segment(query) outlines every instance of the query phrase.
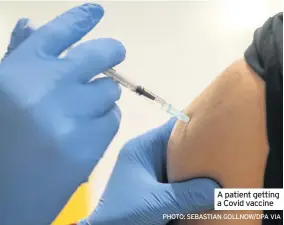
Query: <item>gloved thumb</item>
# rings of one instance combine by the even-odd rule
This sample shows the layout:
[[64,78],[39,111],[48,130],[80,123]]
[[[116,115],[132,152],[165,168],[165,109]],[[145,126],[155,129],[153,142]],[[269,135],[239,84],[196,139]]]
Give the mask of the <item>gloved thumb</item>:
[[13,30],[10,39],[10,43],[9,43],[7,51],[2,60],[3,61],[9,55],[21,44],[34,32],[34,28],[33,28],[29,19],[27,18],[23,18],[19,20],[18,21]]
[[169,184],[165,184],[165,192],[164,201],[166,204],[165,208],[170,210],[167,212],[170,214],[183,214],[198,213],[214,209],[214,188],[220,188],[217,183],[210,179],[202,178],[198,178],[200,179],[195,179],[183,182]]

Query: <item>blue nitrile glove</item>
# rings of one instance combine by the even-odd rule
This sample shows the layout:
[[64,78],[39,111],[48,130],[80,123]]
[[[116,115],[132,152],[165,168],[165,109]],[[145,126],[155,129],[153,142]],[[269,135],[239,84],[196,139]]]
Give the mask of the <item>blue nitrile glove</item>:
[[132,140],[124,146],[119,155],[118,160],[108,183],[105,191],[97,207],[89,218],[80,222],[79,225],[157,225],[166,224],[170,219],[170,215],[177,214],[195,213],[208,210],[213,209],[214,205],[214,189],[219,186],[213,181],[208,179],[194,179],[189,181],[177,183],[167,183],[166,166],[167,144],[174,123],[174,119],[164,125]]
[[29,19],[25,18],[23,18],[18,21],[13,31],[12,32],[9,45],[6,53],[2,60],[3,60],[13,51],[22,43],[32,34],[34,30],[33,29],[30,25],[29,22],[30,22]]
[[0,64],[0,200],[0,224],[11,225],[29,225],[50,224],[57,215],[80,184],[86,181],[92,170],[102,156],[118,129],[120,120],[120,112],[115,102],[120,96],[119,86],[109,78],[100,78],[91,83],[87,83],[90,78],[123,61],[125,54],[125,50],[121,43],[112,39],[102,39],[92,40],[81,44],[70,50],[64,58],[57,58],[63,51],[79,40],[99,22],[103,15],[103,10],[100,6],[93,4],[86,4],[70,10],[40,28],[31,35]]

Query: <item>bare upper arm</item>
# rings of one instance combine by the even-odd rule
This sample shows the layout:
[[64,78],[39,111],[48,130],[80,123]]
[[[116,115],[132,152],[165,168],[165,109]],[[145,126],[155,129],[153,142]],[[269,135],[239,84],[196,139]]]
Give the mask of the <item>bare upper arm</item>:
[[[262,187],[268,147],[266,135],[265,110],[265,84],[260,77],[251,70],[244,60],[239,60],[230,66],[193,102],[186,108],[185,112],[193,118],[187,125],[181,122],[177,122],[171,135],[168,148],[168,176],[170,181],[176,181],[185,180],[198,177],[209,177],[214,179],[220,183],[223,187],[230,188],[253,188]],[[225,224],[229,225],[228,220]]]

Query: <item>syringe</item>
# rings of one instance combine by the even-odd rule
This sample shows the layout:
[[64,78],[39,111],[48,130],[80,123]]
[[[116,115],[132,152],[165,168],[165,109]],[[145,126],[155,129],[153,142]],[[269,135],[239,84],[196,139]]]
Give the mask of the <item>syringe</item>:
[[113,80],[122,85],[131,91],[143,96],[150,100],[151,100],[160,105],[163,110],[170,114],[174,116],[178,119],[187,123],[191,120],[190,119],[187,115],[173,107],[171,104],[169,104],[163,99],[158,96],[147,90],[143,87],[139,85],[137,85],[130,81],[120,74],[113,69],[109,69],[102,74],[104,74],[112,78]]

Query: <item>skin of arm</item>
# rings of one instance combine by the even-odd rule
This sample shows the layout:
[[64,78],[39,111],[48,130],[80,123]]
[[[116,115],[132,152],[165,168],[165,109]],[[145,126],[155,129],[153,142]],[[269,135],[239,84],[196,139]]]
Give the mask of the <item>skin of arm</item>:
[[[242,58],[226,68],[203,92],[183,111],[192,118],[189,123],[177,122],[172,132],[168,146],[168,178],[170,182],[186,180],[199,177],[208,177],[214,179],[224,188],[263,188],[264,174],[268,150],[268,145],[266,131],[265,94],[265,83],[248,65]],[[209,225],[261,225],[261,220],[190,220],[186,221],[177,221],[172,224]],[[205,213],[229,214],[238,215],[242,213],[262,213],[255,211],[214,211]]]

